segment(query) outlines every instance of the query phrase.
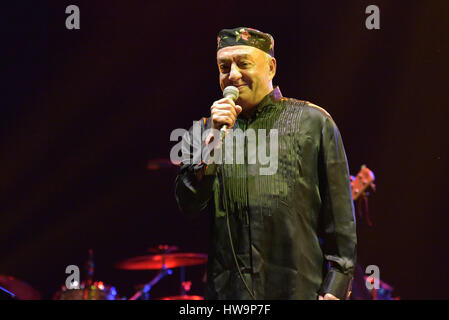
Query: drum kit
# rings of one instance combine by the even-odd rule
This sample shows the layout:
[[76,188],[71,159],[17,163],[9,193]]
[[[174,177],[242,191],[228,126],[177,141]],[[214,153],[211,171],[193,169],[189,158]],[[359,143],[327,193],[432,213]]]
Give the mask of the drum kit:
[[[89,258],[86,264],[87,274],[87,280],[83,281],[72,288],[67,288],[64,284],[60,290],[53,295],[52,300],[150,300],[150,291],[162,278],[173,273],[173,269],[179,268],[181,279],[181,294],[177,295],[155,298],[155,300],[205,300],[202,296],[188,294],[192,285],[191,281],[185,281],[185,267],[204,264],[207,262],[207,255],[199,253],[187,253],[173,252],[178,250],[177,246],[160,245],[156,248],[152,248],[148,250],[151,254],[139,256],[124,260],[115,264],[115,268],[122,270],[153,270],[158,271],[157,275],[149,282],[138,286],[138,290],[129,298],[119,296],[115,287],[104,283],[103,281],[93,281],[94,270],[93,255],[92,250],[89,250]],[[4,299],[27,300],[41,300],[42,298],[40,293],[25,282],[10,276],[0,275],[0,299]]]
[[[158,271],[157,275],[149,282],[135,287],[137,290],[129,299],[123,296],[119,296],[115,287],[107,284],[102,281],[93,281],[94,267],[93,252],[89,249],[89,258],[86,264],[86,280],[76,284],[69,288],[64,285],[51,298],[55,300],[150,300],[150,290],[164,277],[173,273],[173,269],[179,268],[181,292],[177,292],[177,295],[154,298],[156,300],[205,300],[202,296],[188,294],[190,290],[192,283],[185,280],[185,267],[206,264],[208,255],[199,253],[184,253],[176,252],[179,248],[175,246],[163,245],[158,245],[157,247],[148,249],[149,254],[135,257],[121,261],[115,264],[115,268],[121,270],[151,270]],[[0,300],[7,299],[30,300],[38,300],[42,299],[41,293],[25,282],[14,277],[6,275],[0,275]],[[163,169],[171,169],[181,165],[165,158],[158,158],[149,161],[147,167],[148,171],[155,171]]]

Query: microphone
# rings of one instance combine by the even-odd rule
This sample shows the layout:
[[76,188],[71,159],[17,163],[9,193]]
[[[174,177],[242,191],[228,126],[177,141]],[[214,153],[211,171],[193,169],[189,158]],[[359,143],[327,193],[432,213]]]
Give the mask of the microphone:
[[[234,86],[227,86],[223,91],[223,97],[232,99],[234,102],[238,99],[239,95],[239,89]],[[222,126],[220,130],[221,141],[223,141],[227,129],[227,125],[226,124]]]

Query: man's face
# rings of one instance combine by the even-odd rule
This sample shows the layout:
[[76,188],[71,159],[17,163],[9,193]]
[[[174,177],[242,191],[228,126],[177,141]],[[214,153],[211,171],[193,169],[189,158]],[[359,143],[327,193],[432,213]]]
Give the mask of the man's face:
[[225,87],[232,85],[239,89],[239,97],[236,103],[242,106],[243,110],[256,106],[262,99],[266,95],[273,89],[271,81],[275,75],[276,67],[276,61],[264,52],[256,48],[249,46],[241,45],[239,46],[231,46],[220,49],[217,53],[217,60],[219,71],[219,76],[220,86],[223,91]]

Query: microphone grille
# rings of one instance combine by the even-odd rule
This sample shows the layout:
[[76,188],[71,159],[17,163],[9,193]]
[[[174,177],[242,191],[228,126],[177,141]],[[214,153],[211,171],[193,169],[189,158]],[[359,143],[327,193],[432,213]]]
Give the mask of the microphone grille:
[[227,86],[223,91],[223,97],[229,97],[234,101],[238,99],[239,95],[239,89],[234,86]]

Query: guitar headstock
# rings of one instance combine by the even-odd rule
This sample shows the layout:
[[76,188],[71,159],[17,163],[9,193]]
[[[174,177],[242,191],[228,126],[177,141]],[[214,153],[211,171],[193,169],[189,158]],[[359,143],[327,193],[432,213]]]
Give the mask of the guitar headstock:
[[375,192],[375,186],[373,182],[375,178],[373,172],[364,165],[363,165],[360,170],[356,177],[350,175],[350,183],[352,191],[352,195],[354,202],[357,202],[356,211],[360,218],[364,217],[368,226],[373,226],[369,215],[368,208],[368,193],[367,191],[369,187]]
[[375,186],[373,182],[374,182],[375,178],[374,173],[364,165],[363,165],[361,169],[357,175],[355,177],[351,176],[351,186],[353,199],[354,201],[358,200],[361,196],[366,195],[366,191],[370,186],[375,192]]

